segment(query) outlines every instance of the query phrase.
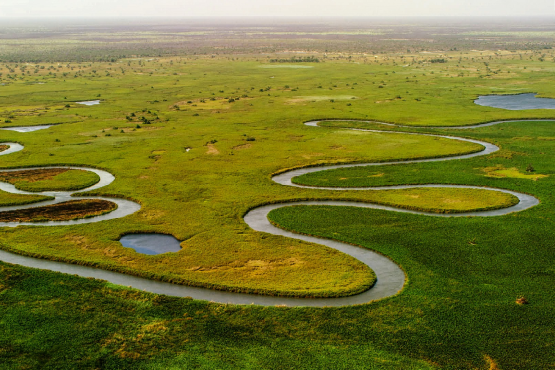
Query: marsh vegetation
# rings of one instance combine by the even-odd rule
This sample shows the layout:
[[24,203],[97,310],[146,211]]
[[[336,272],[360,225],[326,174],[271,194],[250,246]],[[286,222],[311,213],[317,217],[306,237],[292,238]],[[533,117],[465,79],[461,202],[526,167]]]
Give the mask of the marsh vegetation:
[[[553,121],[553,110],[511,111],[474,104],[479,95],[534,93],[554,99],[552,40],[547,28],[530,29],[518,24],[511,30],[498,26],[491,31],[472,24],[439,36],[436,28],[409,28],[402,25],[338,30],[296,27],[266,31],[234,29],[224,34],[198,28],[164,36],[151,28],[139,33],[121,30],[108,36],[89,27],[75,34],[57,33],[46,50],[42,40],[49,32],[12,38],[5,32],[0,52],[1,128],[57,124],[49,129],[29,132],[0,130],[1,141],[24,143],[24,150],[0,157],[2,168],[68,165],[101,168],[116,176],[115,182],[84,194],[130,199],[141,203],[141,210],[126,217],[79,226],[3,228],[0,248],[25,255],[122,272],[151,279],[233,291],[301,297],[353,294],[374,279],[369,269],[355,259],[321,246],[253,231],[241,219],[247,211],[263,204],[309,199],[323,199],[377,202],[444,213],[514,205],[514,197],[479,189],[415,189],[347,192],[280,186],[270,176],[288,169],[339,163],[396,161],[449,156],[482,150],[479,144],[423,136],[345,130],[359,128],[462,136],[496,144],[502,150],[486,156],[457,161],[391,165],[378,168],[352,168],[321,172],[294,179],[304,185],[353,187],[413,184],[462,184],[507,189],[536,196],[542,203],[524,212],[489,218],[441,218],[348,207],[289,207],[271,213],[272,221],[287,229],[358,245],[388,256],[405,270],[409,282],[399,295],[365,305],[341,308],[298,308],[225,305],[147,293],[104,282],[0,263],[1,317],[0,362],[8,368],[313,368],[429,368],[456,369],[465,368],[540,369],[553,362],[553,230]],[[2,173],[2,180],[32,191],[81,189],[99,180],[90,173],[68,172]],[[149,256],[121,246],[121,236],[136,233],[170,234],[181,242],[179,252]],[[328,121],[319,128],[305,126],[302,122],[327,118],[390,122],[412,127],[388,127],[368,122]],[[43,197],[1,193],[0,204],[28,204]],[[427,128],[527,119],[468,130]],[[59,217],[63,205],[56,206],[29,219]],[[100,99],[102,103],[89,106],[74,103]],[[77,45],[85,39],[91,41],[86,49]],[[528,304],[515,303],[523,296]]]

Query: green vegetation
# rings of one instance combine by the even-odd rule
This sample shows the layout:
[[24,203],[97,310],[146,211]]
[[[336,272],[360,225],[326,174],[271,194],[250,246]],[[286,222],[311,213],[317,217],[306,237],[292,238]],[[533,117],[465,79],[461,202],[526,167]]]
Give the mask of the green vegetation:
[[37,195],[30,195],[14,194],[2,191],[0,191],[0,207],[9,206],[22,205],[34,203],[46,200],[54,199],[54,197],[45,196]]
[[[53,39],[47,53],[40,53],[44,40],[17,40],[31,48],[13,47],[15,40],[0,45],[1,122],[3,127],[61,123],[45,130],[26,133],[0,130],[2,142],[22,142],[25,150],[0,157],[2,168],[75,164],[105,169],[116,176],[114,183],[89,193],[135,199],[143,208],[129,217],[81,226],[3,228],[0,248],[22,254],[128,273],[154,279],[227,290],[303,297],[350,295],[373,282],[373,274],[358,261],[324,247],[251,231],[241,218],[250,209],[262,204],[307,199],[357,200],[441,212],[497,208],[515,203],[513,197],[478,189],[420,189],[381,191],[340,191],[286,187],[271,182],[271,175],[292,168],[354,162],[377,162],[448,156],[482,150],[481,146],[452,140],[401,134],[407,131],[463,136],[495,143],[502,150],[489,156],[453,161],[343,169],[303,176],[294,181],[321,186],[369,186],[434,183],[496,187],[532,194],[542,203],[525,212],[490,218],[439,218],[380,211],[332,207],[296,207],[279,209],[270,215],[275,223],[301,232],[343,240],[387,255],[405,270],[409,281],[401,294],[372,304],[336,309],[319,309],[220,305],[145,293],[93,280],[0,264],[0,361],[6,368],[319,368],[488,369],[541,369],[555,362],[552,331],[555,307],[553,297],[553,172],[553,122],[532,121],[510,123],[470,130],[432,130],[421,126],[457,126],[504,119],[554,118],[550,110],[509,111],[474,105],[473,100],[481,94],[539,92],[542,97],[555,97],[550,49],[539,49],[546,41],[512,43],[490,52],[476,39],[467,39],[462,50],[453,50],[452,38],[440,38],[430,52],[430,41],[384,41],[378,45],[396,52],[367,54],[368,42],[290,39],[280,47],[305,46],[321,61],[302,68],[268,68],[271,59],[298,57],[297,53],[255,54],[216,54],[221,40],[202,46],[208,31],[197,31],[198,44],[191,53],[167,56],[174,50],[148,32],[136,36],[161,48],[148,50],[136,42],[123,53],[115,44],[103,45],[89,33],[90,48],[82,48],[82,40]],[[168,233],[183,241],[179,252],[148,257],[120,245],[119,236],[135,232]],[[40,188],[88,186],[90,173],[67,172],[26,184]],[[354,122],[328,122],[318,129],[301,124],[320,117],[394,122],[415,127],[401,128]],[[273,39],[253,39],[246,47],[264,52]],[[485,177],[488,168],[509,169],[513,176]],[[375,133],[346,130],[341,126],[391,130],[395,133]],[[100,105],[87,106],[71,103],[102,98]],[[8,203],[24,198],[0,194]],[[151,58],[118,58],[131,55],[155,55]],[[548,175],[532,182],[525,175]],[[444,59],[448,63],[430,63],[430,59]],[[348,57],[347,51],[365,50]]]
[[[141,211],[124,219],[79,226],[48,229],[24,228],[3,238],[6,248],[22,253],[100,267],[156,279],[227,290],[298,296],[342,295],[355,293],[371,282],[372,274],[356,260],[320,247],[256,233],[246,227],[241,218],[247,210],[260,204],[298,199],[356,199],[364,201],[378,201],[379,194],[350,193],[281,187],[270,180],[270,175],[288,168],[347,162],[382,161],[445,156],[482,150],[479,145],[429,137],[306,127],[301,122],[321,116],[354,115],[364,119],[368,112],[393,120],[403,110],[389,108],[369,110],[367,105],[383,93],[370,81],[361,80],[360,75],[369,66],[338,62],[327,62],[310,69],[264,70],[258,62],[196,57],[150,60],[123,60],[119,63],[92,63],[85,65],[61,64],[62,70],[81,70],[76,78],[55,77],[39,69],[45,85],[15,83],[2,87],[6,95],[3,111],[14,116],[14,124],[20,125],[53,122],[70,122],[32,133],[4,132],[3,139],[23,142],[26,150],[1,158],[5,167],[69,164],[102,168],[114,174],[117,180],[90,195],[108,195],[134,199],[143,205]],[[184,242],[182,252],[151,258],[120,247],[119,236],[132,232],[159,232],[173,235]],[[431,116],[437,125],[449,121],[455,124],[477,122],[463,118],[492,109],[476,106],[468,98],[463,108],[448,115],[431,100],[427,108],[415,111],[415,122],[428,122]],[[443,210],[427,201],[414,200],[410,192],[387,199],[388,204],[439,211],[458,211],[455,205]],[[64,101],[83,101],[97,98],[100,93],[102,100],[100,105],[63,107]],[[348,100],[352,106],[329,102],[330,87],[334,94],[360,97]],[[308,101],[293,105],[288,102],[298,96],[325,96],[326,100]],[[507,201],[493,198],[476,208],[499,207]],[[445,86],[443,79],[430,75],[428,88],[439,81]],[[390,71],[392,66],[372,66],[377,71]],[[110,69],[111,76],[99,76],[98,71]],[[405,84],[400,72],[391,76]],[[231,80],[221,78],[230,75],[238,76]],[[116,72],[116,65],[128,71]],[[322,74],[331,82],[324,85]],[[144,125],[143,116],[152,123]],[[28,108],[19,108],[22,100]],[[450,192],[446,199],[458,196]]]
[[[407,369],[421,370],[435,368],[430,360],[416,359],[379,339],[379,332],[392,330],[387,305],[362,306],[343,309],[296,309],[268,307],[223,305],[157,295],[129,289],[100,281],[0,263],[0,292],[2,299],[0,328],[3,334],[0,338],[0,361],[5,369],[29,368],[36,369],[185,369],[189,368],[208,369],[265,369],[286,368],[305,369],[356,368],[362,365],[367,369]],[[406,309],[400,320],[402,326],[409,325],[412,317],[420,321],[418,310]],[[484,364],[480,354],[470,354],[472,363]],[[399,338],[412,329],[403,328],[395,334]],[[400,340],[399,347],[406,341]]]
[[364,201],[371,203],[421,211],[440,213],[456,213],[472,211],[480,211],[504,208],[509,207],[518,203],[518,198],[509,194],[492,191],[477,189],[435,188],[414,188],[416,189],[368,191],[364,196]]
[[100,180],[99,176],[93,172],[82,170],[56,168],[54,169],[27,170],[12,172],[0,172],[0,181],[8,182],[14,185],[17,189],[31,192],[54,191],[66,191],[82,189],[93,185]]

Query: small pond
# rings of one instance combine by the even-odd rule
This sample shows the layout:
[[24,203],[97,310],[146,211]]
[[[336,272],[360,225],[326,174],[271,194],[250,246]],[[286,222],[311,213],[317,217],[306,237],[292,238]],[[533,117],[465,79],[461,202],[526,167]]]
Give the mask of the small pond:
[[100,104],[100,100],[94,100],[92,101],[88,101],[76,102],[76,104],[80,104],[89,106],[96,105]]
[[555,99],[545,98],[537,98],[535,93],[527,93],[529,94],[507,95],[493,95],[481,96],[473,102],[479,105],[510,110],[544,109],[555,109]]
[[31,132],[39,130],[46,129],[50,127],[52,127],[52,125],[42,125],[38,126],[29,126],[13,127],[9,127],[1,128],[2,130],[6,130],[20,132]]
[[152,233],[146,234],[129,234],[124,236],[120,239],[120,243],[125,247],[134,249],[138,253],[149,255],[155,255],[170,252],[177,252],[181,250],[180,241],[170,235]]

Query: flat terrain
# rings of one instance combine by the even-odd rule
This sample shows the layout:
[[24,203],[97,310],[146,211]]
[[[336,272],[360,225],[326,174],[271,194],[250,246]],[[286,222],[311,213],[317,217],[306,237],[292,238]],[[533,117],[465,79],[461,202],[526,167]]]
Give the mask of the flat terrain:
[[100,200],[74,200],[58,204],[13,211],[0,212],[0,222],[8,222],[12,221],[23,222],[38,222],[51,220],[58,221],[70,220],[95,216],[110,212],[116,208],[115,204],[108,201]]
[[[286,187],[272,182],[271,175],[288,169],[337,163],[397,161],[450,156],[481,151],[480,144],[402,133],[415,132],[467,137],[497,144],[502,150],[487,156],[455,161],[341,169],[310,174],[294,180],[303,185],[353,187],[414,184],[458,184],[507,189],[536,196],[541,204],[524,212],[489,218],[443,218],[346,207],[291,207],[273,211],[271,221],[298,232],[346,241],[387,255],[405,270],[408,280],[401,294],[362,306],[323,309],[224,305],[146,293],[103,282],[0,263],[0,362],[8,368],[203,368],[542,369],[554,363],[553,235],[554,123],[538,119],[555,118],[553,110],[510,111],[473,104],[478,95],[529,93],[555,98],[553,52],[539,34],[525,36],[537,41],[497,49],[445,48],[451,38],[439,38],[436,50],[403,47],[374,54],[357,43],[358,49],[341,49],[339,42],[328,52],[317,47],[307,52],[223,52],[167,54],[98,58],[99,53],[64,61],[56,47],[51,60],[34,60],[35,50],[0,65],[0,127],[57,124],[49,129],[25,133],[0,130],[1,142],[21,142],[25,150],[0,157],[1,168],[71,165],[104,169],[117,177],[112,184],[86,194],[126,198],[141,203],[142,210],[124,218],[76,226],[2,228],[0,248],[25,255],[112,270],[163,281],[242,292],[304,297],[350,295],[373,279],[368,268],[355,259],[321,246],[252,231],[241,218],[250,209],[265,204],[307,199],[352,200],[444,213],[505,207],[514,204],[514,197],[479,189],[415,189],[376,191],[342,191]],[[99,180],[88,171],[3,172],[1,180],[32,191],[83,189]],[[153,256],[142,255],[118,243],[122,235],[141,232],[170,234],[182,241],[181,251]],[[306,121],[326,118],[370,120],[413,126],[408,128],[342,121],[326,122],[320,127],[305,126]],[[466,130],[428,128],[517,119],[529,120]],[[36,202],[39,196],[0,193],[1,205]],[[396,131],[376,133],[345,129],[362,128]],[[521,35],[495,35],[519,42]],[[40,216],[51,220],[65,212],[57,212]],[[99,99],[100,105],[76,104]],[[371,35],[364,32],[355,36],[359,41]],[[471,27],[460,32],[484,32]],[[530,304],[516,304],[523,296]]]
[[13,172],[0,172],[0,181],[7,182],[14,185],[19,190],[30,192],[57,191],[65,191],[82,189],[92,185],[99,181],[99,176],[94,173],[82,170],[67,169],[61,168],[51,168],[47,169],[43,169],[25,170]]

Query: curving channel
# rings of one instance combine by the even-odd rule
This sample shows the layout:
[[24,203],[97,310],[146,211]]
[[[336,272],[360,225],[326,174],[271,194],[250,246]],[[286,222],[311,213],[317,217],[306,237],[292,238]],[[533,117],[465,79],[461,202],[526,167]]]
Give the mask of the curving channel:
[[[0,222],[0,227],[16,227],[21,225],[44,226],[63,226],[84,224],[125,217],[136,212],[141,208],[139,204],[125,199],[94,196],[73,196],[74,193],[95,190],[110,184],[115,180],[114,176],[106,171],[84,167],[68,166],[51,166],[47,167],[30,167],[4,170],[0,170],[0,172],[15,172],[25,170],[47,169],[58,168],[81,170],[93,172],[99,176],[100,180],[95,184],[86,188],[75,191],[58,191],[30,192],[19,190],[12,184],[0,182],[0,190],[14,194],[39,195],[54,197],[54,199],[25,205],[10,206],[0,207],[0,212],[26,209],[46,206],[65,202],[73,200],[79,200],[92,199],[105,200],[117,204],[117,208],[113,211],[102,215],[87,218],[63,221],[47,221],[38,223],[34,222]],[[11,147],[10,143],[4,143],[4,145],[10,145],[10,148],[0,153],[0,155],[9,154]],[[23,149],[22,145],[16,144],[20,146],[19,150]]]
[[[376,284],[370,289],[354,296],[335,298],[301,298],[275,297],[220,291],[161,282],[114,272],[77,265],[28,257],[0,250],[0,260],[10,263],[100,279],[154,293],[205,300],[219,303],[293,306],[334,307],[368,303],[375,300],[395,295],[402,290],[405,282],[405,275],[402,269],[390,259],[376,252],[337,241],[298,234],[272,226],[267,217],[268,213],[275,209],[298,205],[320,205],[345,206],[369,208],[439,217],[498,216],[525,210],[539,204],[538,199],[529,195],[503,189],[458,185],[408,185],[354,188],[326,187],[315,187],[293,184],[292,178],[308,173],[340,168],[364,166],[378,166],[463,159],[486,155],[499,150],[497,146],[489,143],[465,138],[439,135],[378,130],[352,129],[354,130],[430,136],[470,142],[482,145],[485,149],[475,153],[438,158],[374,163],[362,163],[303,168],[281,173],[271,178],[274,182],[286,186],[342,191],[404,189],[428,187],[449,188],[474,188],[507,193],[518,197],[520,203],[503,209],[485,211],[445,214],[417,211],[368,203],[343,201],[310,201],[292,202],[268,205],[255,208],[245,214],[244,221],[254,230],[324,245],[352,256],[365,264],[374,271],[377,277]],[[123,201],[116,211],[89,219],[66,221],[54,221],[43,223],[0,223],[0,226],[15,226],[25,224],[48,226],[87,223],[122,217],[137,211],[140,207],[138,204],[120,199],[95,197],[70,197],[75,192],[44,192],[38,194],[54,196],[55,200],[39,203],[43,205],[52,204],[74,199],[104,199],[114,202]],[[100,176],[101,182],[81,191],[93,190],[111,183],[114,179],[113,175],[100,170],[78,167],[69,168],[91,170]],[[11,184],[0,183],[1,190],[23,194],[37,194],[24,192],[16,189]],[[480,125],[452,127],[448,128],[464,129],[488,126],[510,121],[498,121]],[[24,148],[20,144],[4,143],[11,147],[0,154],[8,154]],[[0,211],[33,207],[38,204],[13,207],[1,207]],[[390,126],[407,127],[399,125],[370,121],[355,121],[378,123]],[[306,125],[316,127],[320,121],[309,121]],[[121,207],[122,213],[116,214]]]

